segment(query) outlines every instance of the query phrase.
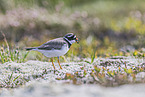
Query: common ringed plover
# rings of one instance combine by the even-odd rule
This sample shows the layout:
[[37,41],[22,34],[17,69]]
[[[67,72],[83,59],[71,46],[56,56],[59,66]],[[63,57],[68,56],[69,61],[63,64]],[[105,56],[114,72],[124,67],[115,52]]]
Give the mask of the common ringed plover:
[[70,48],[70,47],[72,44],[73,43],[77,42],[78,44],[78,38],[75,37],[77,36],[72,33],[69,33],[64,36],[65,37],[58,38],[48,41],[45,43],[38,47],[34,47],[26,48],[26,50],[31,50],[38,51],[47,57],[51,58],[51,60],[54,70],[56,70],[56,69],[53,62],[53,57],[58,57],[58,63],[60,67],[61,70],[62,68],[59,61],[59,56],[65,55],[68,51]]

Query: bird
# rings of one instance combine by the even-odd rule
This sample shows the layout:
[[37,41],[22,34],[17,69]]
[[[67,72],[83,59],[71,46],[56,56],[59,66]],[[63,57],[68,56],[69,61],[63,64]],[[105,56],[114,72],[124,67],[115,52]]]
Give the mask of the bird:
[[51,58],[51,60],[54,70],[56,70],[55,66],[53,62],[53,57],[57,57],[58,60],[57,60],[61,70],[62,68],[60,64],[59,57],[65,55],[69,50],[72,44],[76,42],[77,43],[79,43],[79,39],[77,38],[75,34],[71,33],[67,33],[64,37],[57,38],[52,40],[50,40],[43,44],[37,47],[30,47],[24,48],[28,51],[33,50],[33,51],[37,51],[41,53],[45,56],[49,58]]

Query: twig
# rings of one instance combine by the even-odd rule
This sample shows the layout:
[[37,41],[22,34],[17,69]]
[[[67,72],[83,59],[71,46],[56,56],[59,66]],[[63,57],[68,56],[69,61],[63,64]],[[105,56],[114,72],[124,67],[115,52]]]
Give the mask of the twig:
[[7,47],[9,51],[9,46],[5,35],[2,31],[0,31],[4,38],[4,40],[7,46]]

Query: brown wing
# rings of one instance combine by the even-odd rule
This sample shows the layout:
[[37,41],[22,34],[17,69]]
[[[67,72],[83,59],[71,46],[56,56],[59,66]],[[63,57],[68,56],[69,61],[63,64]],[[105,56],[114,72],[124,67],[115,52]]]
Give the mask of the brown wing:
[[65,43],[66,45],[66,43],[63,38],[56,38],[58,39],[54,39],[49,41],[38,47],[38,49],[43,50],[50,50],[55,49],[60,50]]

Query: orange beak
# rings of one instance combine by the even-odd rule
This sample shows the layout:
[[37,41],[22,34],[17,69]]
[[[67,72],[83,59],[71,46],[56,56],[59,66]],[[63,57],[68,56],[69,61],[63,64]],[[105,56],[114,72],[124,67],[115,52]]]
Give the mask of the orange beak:
[[79,39],[78,38],[75,39],[77,44],[78,42],[79,44]]

